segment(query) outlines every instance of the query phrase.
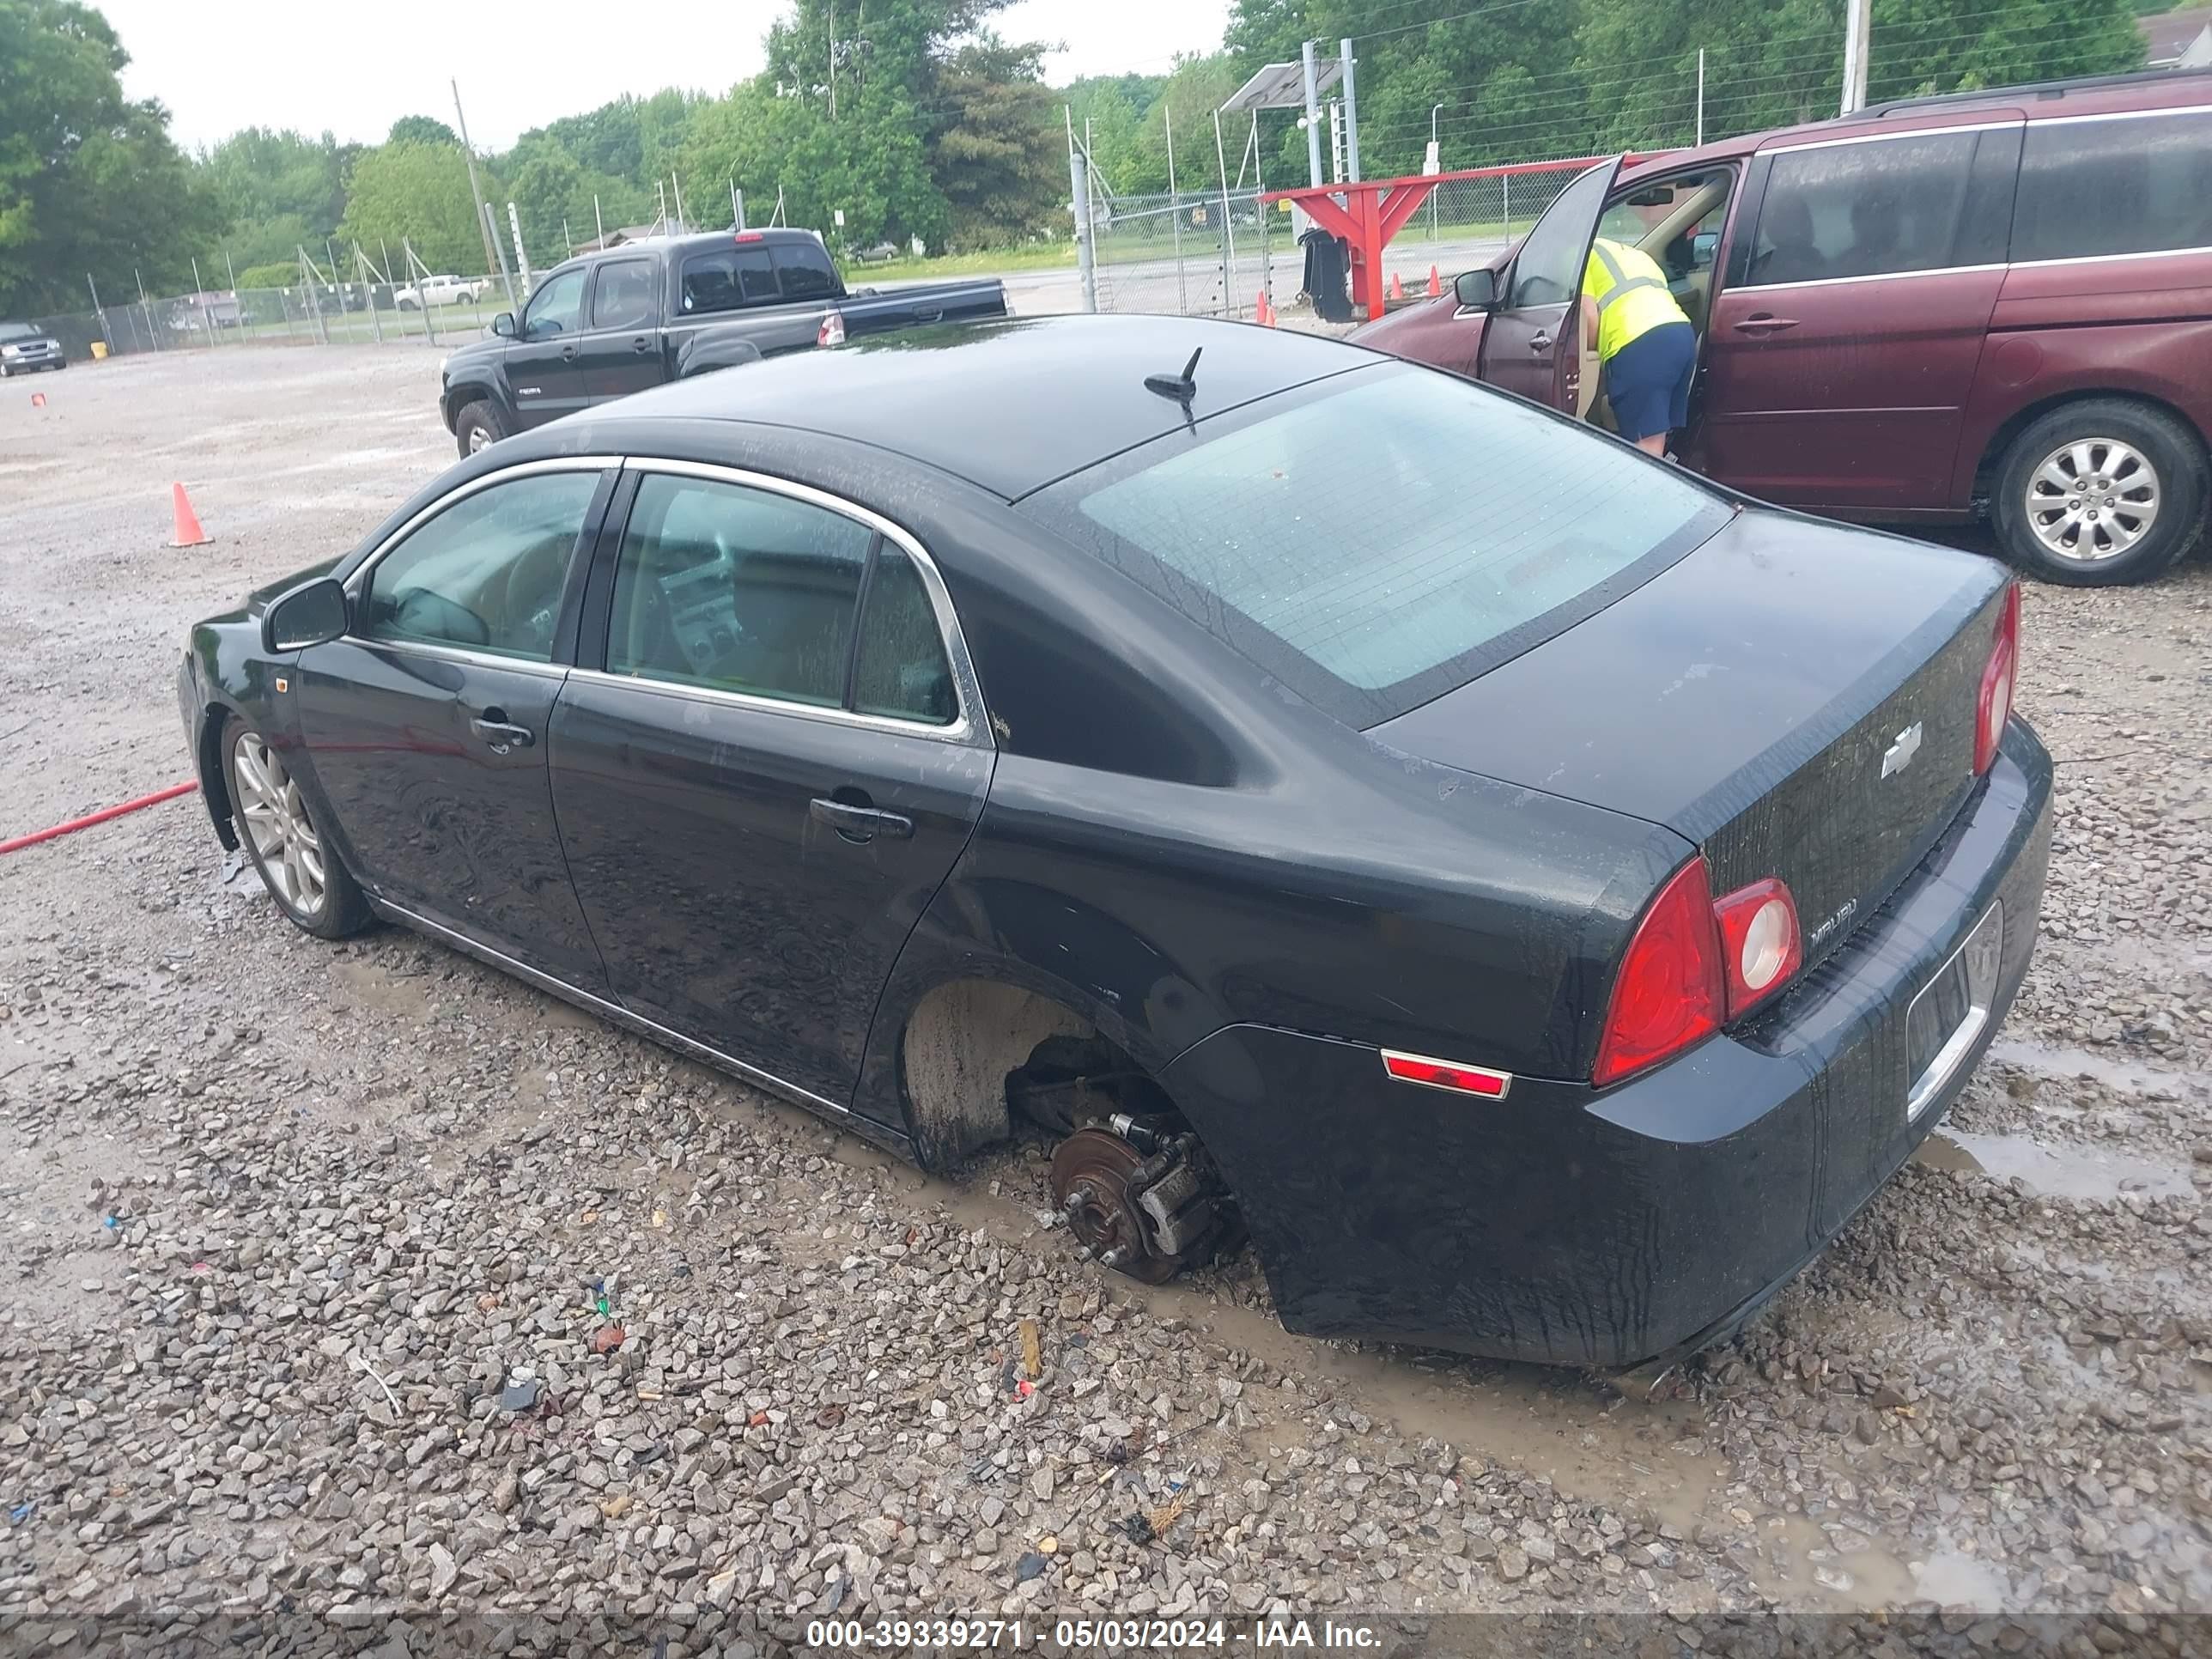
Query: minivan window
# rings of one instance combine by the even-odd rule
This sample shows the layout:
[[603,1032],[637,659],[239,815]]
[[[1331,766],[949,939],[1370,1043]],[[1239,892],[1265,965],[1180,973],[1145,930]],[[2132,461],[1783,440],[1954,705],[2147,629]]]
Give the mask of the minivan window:
[[1608,161],[1588,170],[1562,191],[1528,234],[1512,265],[1509,305],[1515,308],[1567,303],[1577,292],[1589,252],[1592,225],[1599,215],[1602,195],[1616,168]]
[[[1727,518],[1727,508],[1678,472],[1489,389],[1424,369],[1356,372],[1200,425],[1195,444],[1177,432],[1033,498],[1027,508],[1340,720],[1363,726],[1396,716],[1452,689],[1597,610],[1708,538]],[[1470,473],[1525,481],[1509,513],[1477,510],[1466,489]]]
[[1960,247],[1978,133],[1969,131],[1826,145],[1774,155],[1747,286],[1899,274],[2001,260],[2002,246]]
[[2091,121],[2056,121],[2031,123],[2026,134],[2013,231],[2012,258],[2016,262],[2117,255],[2212,246],[2212,112],[2188,112]]

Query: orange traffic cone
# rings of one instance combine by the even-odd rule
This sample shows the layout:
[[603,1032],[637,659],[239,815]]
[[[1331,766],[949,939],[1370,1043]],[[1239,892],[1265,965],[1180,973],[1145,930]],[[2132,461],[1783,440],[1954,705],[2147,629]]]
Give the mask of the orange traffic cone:
[[1255,322],[1261,326],[1273,326],[1275,322],[1274,315],[1267,294],[1263,289],[1258,295],[1255,301]]
[[1442,291],[1438,267],[1433,264],[1428,278],[1427,293],[1430,297],[1440,297]]
[[179,548],[209,544],[213,539],[205,534],[189,501],[184,485],[179,483],[173,484],[173,529],[171,546]]
[[1401,281],[1398,274],[1393,273],[1390,281],[1388,297],[1393,301],[1402,301],[1406,297]]
[[1271,300],[1267,301],[1266,325],[1271,329],[1279,326],[1279,314]]

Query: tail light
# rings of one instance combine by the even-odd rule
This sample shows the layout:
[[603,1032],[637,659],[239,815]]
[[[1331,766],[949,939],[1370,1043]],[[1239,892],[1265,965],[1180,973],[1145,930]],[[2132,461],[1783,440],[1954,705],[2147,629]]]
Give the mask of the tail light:
[[1629,945],[1614,985],[1592,1078],[1598,1085],[1610,1084],[1679,1051],[1720,1028],[1725,1009],[1719,940],[1704,859],[1692,857],[1664,885],[1647,909]]
[[2017,582],[2008,585],[1995,628],[1990,653],[1980,680],[1978,696],[1973,771],[1977,776],[1986,773],[1994,762],[2010,711],[2017,671],[2019,622],[2019,589]]
[[1786,984],[1802,962],[1802,945],[1794,901],[1786,884],[1775,878],[1744,887],[1717,902],[1713,908],[1721,931],[1723,965],[1727,979],[1727,1018],[1733,1022]]
[[1802,943],[1793,897],[1780,879],[1766,878],[1713,900],[1705,863],[1701,855],[1690,860],[1669,878],[1650,904],[1632,936],[1615,981],[1592,1073],[1595,1085],[1607,1085],[1680,1052],[1758,1006],[1785,987],[1802,963]]
[[845,325],[841,312],[832,309],[824,313],[817,332],[817,347],[833,347],[844,343],[847,337]]

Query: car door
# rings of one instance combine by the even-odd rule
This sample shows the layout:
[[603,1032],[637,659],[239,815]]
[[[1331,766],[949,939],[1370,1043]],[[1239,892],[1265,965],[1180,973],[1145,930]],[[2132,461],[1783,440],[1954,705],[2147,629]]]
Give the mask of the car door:
[[850,1100],[877,999],[904,941],[964,846],[981,811],[995,758],[957,629],[933,566],[903,532],[855,507],[772,479],[720,469],[642,462],[620,540],[605,537],[586,605],[586,655],[555,713],[552,787],[568,866],[618,997],[631,1012],[837,1107]]
[[504,361],[517,420],[521,428],[535,427],[586,406],[590,400],[580,351],[583,310],[589,267],[579,266],[555,273],[544,282],[529,301]]
[[607,260],[595,268],[586,307],[587,326],[579,344],[587,398],[593,404],[610,402],[663,383],[664,368],[659,330],[658,265],[649,258]]
[[1694,455],[1715,479],[1771,501],[1865,516],[1954,507],[1952,480],[1965,410],[2005,270],[2006,250],[2021,143],[2021,123],[2014,118],[1962,126],[1790,144],[1762,154],[1758,221],[1744,258],[1731,252],[1727,282],[1712,303]]
[[1503,296],[1483,332],[1478,378],[1537,402],[1570,411],[1576,409],[1580,350],[1576,307],[1583,272],[1601,213],[1620,164],[1618,157],[1589,168],[1563,190],[1528,234],[1505,273]]
[[569,879],[552,820],[547,760],[550,719],[567,672],[583,579],[579,551],[611,491],[611,461],[582,458],[529,463],[475,479],[411,521],[348,580],[349,632],[301,653],[295,690],[303,742],[349,866],[372,895],[582,988],[604,995],[604,971]]

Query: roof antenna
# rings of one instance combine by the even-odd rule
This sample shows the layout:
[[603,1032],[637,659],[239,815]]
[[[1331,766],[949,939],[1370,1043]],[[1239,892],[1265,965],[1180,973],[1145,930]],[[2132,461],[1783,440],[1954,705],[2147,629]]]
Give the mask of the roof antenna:
[[1146,376],[1144,383],[1147,390],[1173,400],[1184,406],[1186,415],[1197,390],[1194,380],[1194,372],[1202,353],[1201,347],[1194,349],[1179,376],[1157,374]]

